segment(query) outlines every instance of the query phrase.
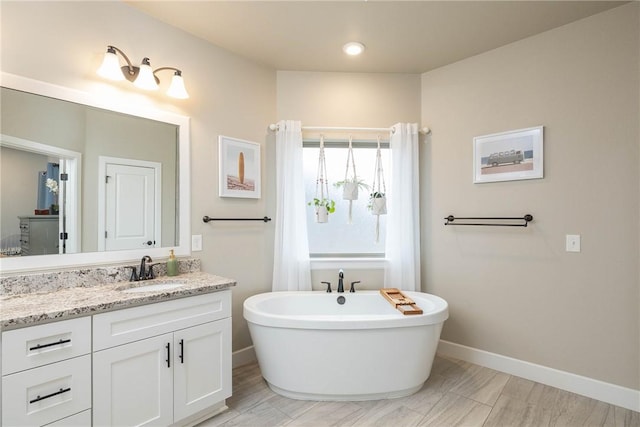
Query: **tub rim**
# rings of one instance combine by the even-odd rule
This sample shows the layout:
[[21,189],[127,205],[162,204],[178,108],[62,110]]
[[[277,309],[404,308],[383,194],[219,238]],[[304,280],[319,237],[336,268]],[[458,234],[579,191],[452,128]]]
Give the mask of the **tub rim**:
[[[248,297],[243,304],[243,316],[248,323],[267,327],[297,329],[332,330],[379,329],[425,326],[439,324],[448,319],[448,303],[442,298],[432,294],[414,291],[402,291],[420,306],[420,300],[427,300],[435,306],[433,310],[417,315],[404,315],[398,311],[397,314],[374,315],[318,315],[312,316],[275,314],[261,310],[256,306],[265,299],[289,297],[297,295],[327,295],[321,291],[286,291],[261,293]],[[360,291],[355,294],[377,294],[381,299],[385,298],[377,291]],[[345,293],[345,297],[353,296],[353,294]]]

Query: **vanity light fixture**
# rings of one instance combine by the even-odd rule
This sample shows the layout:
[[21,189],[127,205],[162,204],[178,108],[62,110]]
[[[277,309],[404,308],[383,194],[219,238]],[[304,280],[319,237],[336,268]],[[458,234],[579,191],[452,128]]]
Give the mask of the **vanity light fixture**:
[[[102,64],[97,71],[97,74],[105,78],[116,81],[127,80],[134,83],[135,86],[146,90],[157,90],[160,81],[154,73],[164,70],[174,70],[174,74],[170,86],[167,91],[167,95],[175,98],[184,99],[189,98],[184,83],[181,70],[173,67],[163,67],[153,70],[151,66],[149,58],[144,57],[140,66],[134,66],[124,52],[116,47],[110,45],[107,49]],[[127,65],[121,67],[117,54],[119,53],[125,60]]]
[[358,42],[348,42],[350,43],[346,43],[343,47],[343,50],[346,54],[351,56],[355,56],[359,55],[364,51],[365,47],[362,43]]

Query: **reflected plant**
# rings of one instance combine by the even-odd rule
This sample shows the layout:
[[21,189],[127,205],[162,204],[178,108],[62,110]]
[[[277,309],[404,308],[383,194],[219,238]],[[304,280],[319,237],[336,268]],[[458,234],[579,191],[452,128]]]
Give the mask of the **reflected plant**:
[[58,183],[56,180],[49,178],[48,177],[45,184],[49,191],[55,195],[57,195],[59,190]]

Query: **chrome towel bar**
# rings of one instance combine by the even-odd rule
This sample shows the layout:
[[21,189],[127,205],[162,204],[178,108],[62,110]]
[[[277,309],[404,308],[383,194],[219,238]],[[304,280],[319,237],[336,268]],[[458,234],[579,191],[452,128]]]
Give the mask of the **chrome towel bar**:
[[[523,227],[527,227],[529,222],[533,221],[533,215],[527,214],[522,217],[455,217],[454,215],[450,215],[444,218],[446,221],[443,225],[461,225],[484,226],[502,226]],[[481,221],[479,222],[467,222],[469,221]],[[522,221],[524,222],[517,222]]]
[[211,221],[262,221],[266,223],[272,219],[266,216],[262,218],[212,218],[208,216],[204,216],[203,218],[203,222],[207,223]]

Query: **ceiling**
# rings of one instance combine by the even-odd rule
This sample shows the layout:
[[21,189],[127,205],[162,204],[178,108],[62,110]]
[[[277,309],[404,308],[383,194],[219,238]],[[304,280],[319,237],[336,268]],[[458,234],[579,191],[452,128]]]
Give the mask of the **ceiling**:
[[[225,49],[277,70],[306,71],[422,73],[627,3],[623,1],[373,1],[125,1],[130,5],[160,20]],[[342,45],[350,41],[359,41],[367,47],[360,57],[349,57],[342,52]]]

